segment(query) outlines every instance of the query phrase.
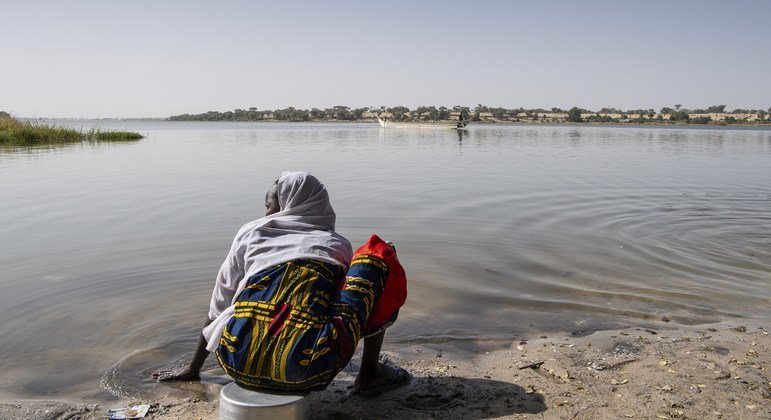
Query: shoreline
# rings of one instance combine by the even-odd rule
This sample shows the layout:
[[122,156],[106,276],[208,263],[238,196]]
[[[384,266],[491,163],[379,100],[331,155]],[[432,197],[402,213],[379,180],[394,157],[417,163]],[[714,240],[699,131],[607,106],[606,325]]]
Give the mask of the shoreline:
[[[461,350],[440,343],[428,345],[409,345],[385,353],[389,360],[409,370],[415,377],[410,385],[376,397],[352,396],[349,388],[354,381],[358,355],[335,379],[325,391],[311,393],[310,400],[316,418],[440,418],[455,417],[482,418],[618,418],[635,417],[658,418],[762,418],[771,415],[771,380],[769,376],[771,338],[759,321],[745,319],[700,325],[672,325],[666,322],[638,323],[626,328],[600,331],[578,337],[576,332],[565,332],[506,342],[479,343],[476,349]],[[224,376],[204,376],[204,380],[193,393],[188,383],[169,384],[165,395],[154,400],[140,402],[152,405],[148,418],[181,419],[194,418],[217,419],[217,396]],[[0,398],[0,418],[103,418],[109,408],[121,407],[137,400],[119,399],[113,401],[21,399]]]
[[[484,125],[535,126],[569,126],[573,127],[592,126],[629,127],[670,127],[674,128],[691,127],[704,127],[717,128],[740,127],[744,128],[749,127],[767,128],[771,129],[771,123],[757,123],[707,124],[687,123],[675,122],[653,123],[649,122],[643,123],[601,122],[560,122],[550,121],[546,122],[534,121],[491,121],[471,121],[468,126],[461,130],[466,130],[470,126]],[[305,121],[270,120],[246,121],[228,121],[222,120],[208,121],[186,120],[172,120],[164,119],[160,121],[171,122],[209,123],[213,122],[222,123],[273,123],[306,124],[331,123],[340,124],[378,124],[378,120],[327,120]],[[412,123],[418,124],[418,122],[405,122]],[[426,121],[425,125],[432,121]],[[448,127],[449,130],[454,127]]]
[[[590,126],[627,127],[649,127],[680,128],[689,127],[702,128],[706,127],[715,129],[732,127],[751,128],[766,128],[771,129],[771,122],[757,123],[739,123],[721,124],[709,123],[705,124],[677,122],[610,122],[588,121],[584,122],[554,121],[505,121],[483,120],[470,122],[468,126],[489,126],[496,125],[519,126],[566,126],[575,127]],[[173,120],[166,118],[85,118],[37,117],[33,118],[19,117],[25,121],[125,121],[129,122],[144,121],[180,123],[251,123],[322,124],[328,123],[341,124],[378,124],[377,119],[341,120],[323,120],[295,121],[271,119],[255,120]],[[436,122],[455,122],[452,120],[439,120]],[[433,121],[424,121],[425,125]]]

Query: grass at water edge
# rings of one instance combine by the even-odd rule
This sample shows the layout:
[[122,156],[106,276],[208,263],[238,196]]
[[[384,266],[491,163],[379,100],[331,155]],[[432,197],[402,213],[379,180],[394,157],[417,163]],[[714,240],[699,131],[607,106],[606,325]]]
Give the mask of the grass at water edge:
[[0,145],[21,146],[29,146],[51,144],[59,144],[85,142],[115,142],[136,141],[145,137],[138,133],[123,131],[103,131],[99,129],[93,129],[86,131],[52,125],[37,124],[29,122],[23,122],[11,117],[0,117]]

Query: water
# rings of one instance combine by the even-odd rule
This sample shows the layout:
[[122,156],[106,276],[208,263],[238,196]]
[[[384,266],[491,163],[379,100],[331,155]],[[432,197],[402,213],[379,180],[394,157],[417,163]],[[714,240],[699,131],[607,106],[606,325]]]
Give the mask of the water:
[[[550,331],[584,332],[668,318],[677,325],[745,318],[771,319],[771,131],[739,129],[479,125],[459,134],[452,130],[383,130],[374,124],[299,124],[193,123],[152,121],[64,121],[63,125],[139,131],[148,137],[137,143],[63,146],[52,148],[0,150],[0,333],[0,394],[12,397],[104,397],[113,394],[130,396],[170,391],[145,379],[154,368],[170,361],[187,359],[205,317],[214,277],[238,227],[264,213],[263,194],[283,170],[309,170],[326,183],[338,216],[338,231],[359,245],[374,231],[396,243],[409,277],[409,299],[385,343],[390,351],[414,344],[474,347],[480,340],[509,340]],[[215,382],[219,373],[211,357],[205,373]]]

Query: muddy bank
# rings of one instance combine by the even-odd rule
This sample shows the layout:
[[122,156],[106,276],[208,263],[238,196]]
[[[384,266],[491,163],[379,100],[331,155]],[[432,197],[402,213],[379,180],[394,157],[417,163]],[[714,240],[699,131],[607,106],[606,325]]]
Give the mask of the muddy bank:
[[[405,367],[414,374],[413,382],[408,386],[377,397],[364,397],[352,394],[350,388],[355,376],[355,365],[343,371],[328,389],[310,396],[314,418],[491,418],[495,417],[534,418],[768,418],[771,414],[771,384],[768,372],[771,340],[761,324],[748,322],[681,327],[662,322],[656,325],[598,332],[583,336],[574,332],[490,345],[499,349],[474,353],[435,346],[415,346],[388,355],[390,361]],[[36,401],[19,400],[0,403],[0,418],[87,419],[103,418],[109,409],[132,401],[109,402],[109,406],[87,401]],[[173,396],[151,401],[150,418],[188,419],[192,418],[217,419],[216,391],[221,384],[212,382],[206,397],[179,397],[178,387]]]

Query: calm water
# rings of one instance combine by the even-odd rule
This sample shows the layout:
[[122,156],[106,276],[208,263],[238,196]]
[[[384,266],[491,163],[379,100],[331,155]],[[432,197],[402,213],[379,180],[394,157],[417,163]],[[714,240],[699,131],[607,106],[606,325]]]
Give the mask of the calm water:
[[338,230],[356,245],[375,232],[395,242],[409,278],[409,300],[385,345],[392,350],[415,343],[472,346],[480,339],[509,340],[544,331],[589,331],[669,318],[675,323],[692,324],[744,317],[771,319],[771,130],[539,126],[473,126],[460,137],[454,130],[385,131],[373,124],[275,124],[67,121],[64,125],[127,129],[145,133],[148,138],[133,144],[76,145],[49,149],[0,150],[0,351],[0,393],[9,396],[105,396],[98,383],[117,393],[165,389],[141,379],[152,367],[176,358],[186,358],[206,314],[213,279],[238,227],[262,214],[264,192],[284,170],[309,170],[327,184],[338,216]]

